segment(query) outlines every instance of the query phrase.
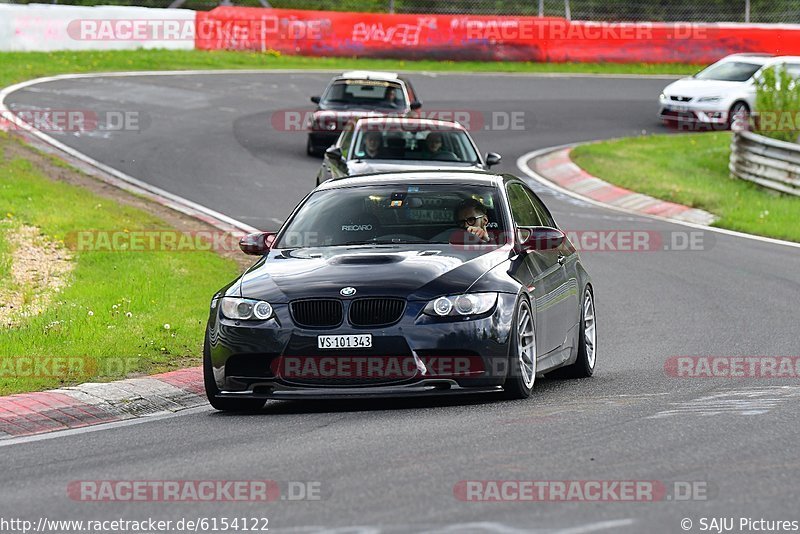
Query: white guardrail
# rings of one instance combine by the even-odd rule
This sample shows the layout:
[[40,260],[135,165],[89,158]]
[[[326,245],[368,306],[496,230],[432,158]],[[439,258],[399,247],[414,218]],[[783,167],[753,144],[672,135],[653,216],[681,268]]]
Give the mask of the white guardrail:
[[[17,5],[0,3],[0,51],[108,50],[156,48],[194,50],[195,11],[183,9],[158,9],[130,6],[73,6],[42,4]],[[175,30],[170,33],[164,30]]]
[[765,187],[785,193],[800,196],[800,144],[779,141],[747,131],[734,132],[731,144],[731,154],[729,164],[729,171],[736,177],[753,182]]

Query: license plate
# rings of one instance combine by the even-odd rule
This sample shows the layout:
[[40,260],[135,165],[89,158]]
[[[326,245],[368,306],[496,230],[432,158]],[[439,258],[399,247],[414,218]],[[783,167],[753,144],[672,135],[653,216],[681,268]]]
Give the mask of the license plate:
[[372,334],[362,334],[360,335],[322,335],[318,336],[318,349],[337,349],[360,348],[372,348]]
[[690,110],[689,106],[681,105],[668,105],[667,108],[668,109],[672,111],[679,112],[685,112]]

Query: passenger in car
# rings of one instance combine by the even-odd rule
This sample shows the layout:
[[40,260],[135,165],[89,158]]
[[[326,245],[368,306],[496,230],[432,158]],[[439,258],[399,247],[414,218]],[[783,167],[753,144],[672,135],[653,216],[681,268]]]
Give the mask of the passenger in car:
[[456,161],[458,159],[454,153],[443,149],[443,137],[441,133],[437,132],[432,132],[425,138],[425,146],[426,150],[421,155],[426,159],[450,161]]

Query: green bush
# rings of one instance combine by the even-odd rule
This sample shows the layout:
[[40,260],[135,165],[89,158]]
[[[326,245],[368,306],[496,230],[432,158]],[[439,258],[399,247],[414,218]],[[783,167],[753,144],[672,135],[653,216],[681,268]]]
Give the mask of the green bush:
[[797,142],[800,129],[800,81],[782,68],[772,67],[764,70],[762,76],[756,83],[756,113],[753,122],[755,133],[775,139],[790,142]]

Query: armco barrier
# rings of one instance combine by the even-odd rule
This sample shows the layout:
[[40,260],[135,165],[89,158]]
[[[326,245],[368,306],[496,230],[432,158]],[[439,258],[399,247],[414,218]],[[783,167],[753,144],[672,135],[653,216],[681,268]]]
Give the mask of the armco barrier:
[[[195,11],[178,9],[153,9],[141,7],[113,6],[100,6],[94,7],[34,4],[26,5],[0,4],[0,51],[110,50],[146,48],[194,49],[194,29]],[[164,26],[173,31],[164,35]]]
[[699,24],[691,23],[601,23],[574,21],[556,18],[446,15],[399,15],[253,8],[219,7],[211,11],[198,13],[196,48],[201,49],[274,50],[284,54],[320,56],[351,56],[408,59],[435,59],[558,62],[685,62],[708,63],[733,52],[766,52],[778,54],[800,54],[800,25]]
[[553,18],[450,15],[402,15],[253,8],[219,7],[210,12],[118,6],[85,7],[81,6],[0,4],[0,51],[162,48],[181,49],[274,51],[291,55],[470,60],[555,62],[685,62],[708,63],[733,52],[767,52],[777,54],[800,54],[800,25],[697,24],[693,23],[600,23]]
[[729,164],[729,170],[735,177],[757,183],[762,186],[800,197],[800,145],[776,140],[746,131],[742,131],[734,134],[731,144],[731,154]]

